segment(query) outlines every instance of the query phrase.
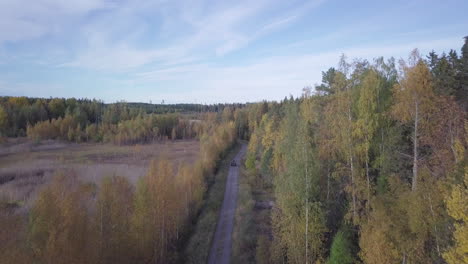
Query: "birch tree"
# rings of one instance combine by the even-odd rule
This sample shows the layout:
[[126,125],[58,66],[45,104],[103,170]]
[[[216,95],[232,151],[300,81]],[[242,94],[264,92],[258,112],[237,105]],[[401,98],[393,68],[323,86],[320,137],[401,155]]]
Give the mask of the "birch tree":
[[378,114],[377,110],[378,94],[380,83],[379,77],[375,71],[371,69],[366,73],[359,91],[359,98],[357,104],[358,112],[358,116],[356,121],[354,133],[360,140],[356,147],[358,152],[363,157],[365,165],[365,171],[367,186],[367,201],[366,206],[369,211],[371,196],[371,183],[369,170],[370,156],[370,150],[374,134],[378,127]]
[[419,142],[421,122],[426,122],[425,118],[432,105],[433,92],[431,74],[425,62],[421,59],[417,50],[414,50],[410,57],[410,64],[409,66],[402,62],[402,78],[394,87],[394,92],[395,102],[392,111],[395,118],[405,124],[411,125],[413,130],[413,159],[413,166],[412,189],[413,191],[417,189],[418,182],[419,156]]

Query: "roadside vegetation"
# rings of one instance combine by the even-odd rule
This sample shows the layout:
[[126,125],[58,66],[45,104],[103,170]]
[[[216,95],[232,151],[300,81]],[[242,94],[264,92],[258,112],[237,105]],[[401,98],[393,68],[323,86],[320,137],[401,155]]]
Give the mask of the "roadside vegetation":
[[190,238],[186,246],[184,257],[181,262],[184,263],[206,263],[208,259],[219,215],[223,201],[227,178],[230,166],[230,161],[235,157],[241,146],[240,144],[236,144],[232,149],[230,149],[226,156],[219,165],[219,169],[208,182],[208,187],[204,203],[200,211],[200,215],[196,219]]
[[272,210],[274,205],[273,188],[271,181],[267,181],[258,176],[260,169],[256,167],[254,157],[251,155],[244,160],[240,166],[238,203],[236,211],[233,239],[232,263],[270,263],[270,242],[272,237],[271,216]]

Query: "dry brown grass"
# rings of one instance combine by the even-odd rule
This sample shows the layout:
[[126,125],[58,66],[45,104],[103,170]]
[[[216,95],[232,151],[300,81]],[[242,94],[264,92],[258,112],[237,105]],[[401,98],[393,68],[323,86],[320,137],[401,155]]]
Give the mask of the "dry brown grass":
[[40,144],[35,144],[28,140],[11,140],[0,147],[0,198],[20,204],[24,210],[28,210],[40,190],[51,178],[54,172],[58,170],[72,170],[78,176],[81,181],[99,184],[101,177],[108,175],[120,175],[128,178],[132,183],[136,183],[137,179],[146,173],[151,160],[165,158],[173,162],[175,169],[183,162],[194,163],[198,157],[199,149],[199,142],[195,140],[173,141],[159,142],[151,144],[127,146],[119,146],[107,144],[77,144],[52,141],[47,141]]

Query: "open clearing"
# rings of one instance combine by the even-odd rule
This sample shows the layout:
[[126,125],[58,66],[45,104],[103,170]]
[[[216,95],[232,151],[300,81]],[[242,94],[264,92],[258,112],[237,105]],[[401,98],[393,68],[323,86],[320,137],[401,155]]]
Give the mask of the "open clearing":
[[0,198],[5,198],[11,202],[20,203],[23,208],[27,209],[42,186],[50,180],[55,171],[62,170],[69,172],[85,182],[93,182],[99,184],[101,177],[108,175],[118,175],[126,177],[134,184],[140,176],[145,174],[151,160],[156,159],[167,159],[173,163],[176,169],[181,162],[192,163],[196,161],[199,151],[199,142],[195,140],[186,140],[158,142],[150,144],[126,146],[120,146],[109,144],[77,144],[54,141],[45,141],[40,144],[35,144],[25,139],[15,139],[0,147]]

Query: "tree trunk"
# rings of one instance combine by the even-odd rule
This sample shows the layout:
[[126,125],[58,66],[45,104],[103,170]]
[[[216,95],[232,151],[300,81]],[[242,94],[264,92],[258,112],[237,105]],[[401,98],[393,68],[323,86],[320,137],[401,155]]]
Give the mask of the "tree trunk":
[[368,214],[370,210],[370,184],[369,167],[368,165],[369,161],[369,156],[367,152],[366,159],[366,169],[367,187],[367,205],[366,203]]
[[103,208],[102,204],[98,205],[100,206],[100,239],[99,243],[100,249],[99,247],[100,252],[99,253],[100,257],[102,257],[103,249],[103,240],[104,242],[103,236],[104,238],[103,231]]
[[353,157],[351,153],[350,155],[350,159],[351,177],[352,197],[353,205],[353,222],[355,222],[357,218],[356,205],[355,187],[354,178],[354,172]]
[[433,209],[432,200],[429,193],[428,198],[428,199],[430,207],[431,214],[434,222],[434,231],[436,246],[437,251],[439,256],[441,256],[441,253],[439,244],[438,233],[437,226],[435,222],[436,221],[435,214],[434,210]]
[[412,191],[415,191],[417,187],[418,167],[418,120],[419,122],[418,102],[416,102],[415,105],[415,114],[414,129],[413,148],[414,146],[413,153],[413,172],[412,187]]
[[[306,209],[306,241],[305,246],[306,262],[304,263],[308,264],[308,194],[309,188],[308,183],[308,159],[306,151],[305,151],[304,152],[305,156],[305,169],[306,191],[306,195],[305,199],[306,199],[305,203]],[[304,145],[304,149],[305,150],[305,144]]]
[[327,202],[329,201],[330,187],[330,168],[328,164],[327,166]]
[[380,168],[379,175],[379,177],[381,172],[382,174],[383,163],[382,154],[383,156],[384,148],[384,131],[385,130],[381,129],[381,135],[380,152],[380,156],[379,161],[380,159],[379,166]]
[[[355,187],[354,176],[353,153],[352,155],[352,138],[349,139],[349,157],[350,161],[351,177],[352,196],[353,204],[353,222],[355,222],[357,218],[356,205]],[[352,132],[351,129],[352,122],[351,109],[351,105],[349,105],[348,108],[348,119],[350,127],[349,128],[349,135],[347,136],[351,137]]]
[[459,162],[457,153],[455,147],[454,137],[452,129],[452,122],[450,122],[449,126],[450,142],[450,147],[452,151],[455,161],[456,165]]

